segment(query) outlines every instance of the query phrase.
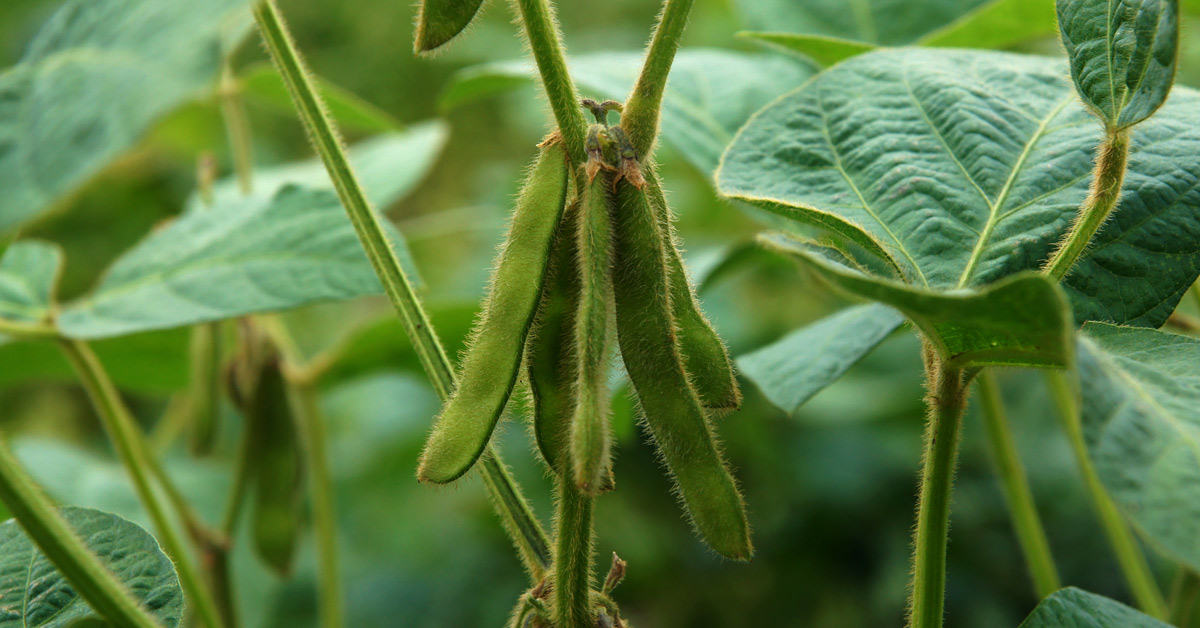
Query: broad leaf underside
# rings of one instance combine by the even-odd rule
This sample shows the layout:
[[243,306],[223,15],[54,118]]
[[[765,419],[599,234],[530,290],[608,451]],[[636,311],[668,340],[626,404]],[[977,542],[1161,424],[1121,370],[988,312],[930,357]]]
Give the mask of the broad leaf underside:
[[1019,628],[1170,628],[1166,624],[1113,600],[1071,587],[1057,591],[1042,601]]
[[[946,289],[981,286],[1018,272],[1041,268],[1087,194],[1094,150],[1101,132],[1099,123],[1078,102],[1062,62],[1039,57],[986,52],[900,49],[865,54],[839,65],[761,111],[745,127],[728,150],[717,176],[723,193],[830,230],[890,259],[905,280],[921,288]],[[1135,129],[1126,186],[1120,207],[1065,283],[1078,321],[1101,320],[1150,326],[1162,325],[1200,269],[1200,188],[1200,100],[1195,91],[1179,88],[1159,115]]]

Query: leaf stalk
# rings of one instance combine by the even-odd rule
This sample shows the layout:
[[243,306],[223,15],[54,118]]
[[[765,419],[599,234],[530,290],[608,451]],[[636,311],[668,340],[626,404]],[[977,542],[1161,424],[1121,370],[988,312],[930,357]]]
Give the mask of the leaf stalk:
[[652,153],[657,136],[663,97],[670,70],[695,0],[666,0],[646,55],[642,70],[631,95],[625,104],[620,123],[627,132],[638,158],[644,160]]
[[1045,267],[1044,271],[1059,282],[1068,275],[1074,263],[1086,250],[1093,237],[1109,218],[1119,203],[1127,166],[1129,147],[1129,129],[1117,130],[1109,129],[1098,149],[1091,191],[1070,229]]

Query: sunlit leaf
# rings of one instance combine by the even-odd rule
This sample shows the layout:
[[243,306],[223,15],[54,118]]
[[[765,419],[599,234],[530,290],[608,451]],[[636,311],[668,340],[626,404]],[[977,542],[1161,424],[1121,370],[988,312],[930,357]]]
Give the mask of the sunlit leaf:
[[1055,592],[1041,602],[1018,628],[1170,628],[1166,624],[1120,603],[1105,597],[1089,593],[1076,588],[1070,587]]
[[[150,534],[136,525],[115,515],[83,508],[65,508],[60,512],[86,544],[141,603],[166,628],[174,628],[181,625],[184,599],[174,567]],[[95,613],[32,542],[14,519],[0,525],[0,628],[60,628]]]
[[[905,49],[874,52],[848,60],[765,108],[746,125],[729,149],[716,179],[723,194],[828,230],[889,261],[903,280],[924,289],[945,290],[982,286],[1019,272],[1040,269],[1086,198],[1100,127],[1079,103],[1061,61],[1002,53]],[[1200,202],[1200,96],[1179,87],[1159,115],[1134,129],[1125,193],[1113,218],[1105,225],[1064,283],[1078,321],[1100,320],[1149,326],[1161,326],[1200,271],[1200,223],[1193,218]]]
[[182,0],[71,0],[55,14],[30,45],[21,63],[0,75],[0,191],[0,231],[5,231],[47,210],[100,171],[107,163],[133,145],[159,117],[211,88],[221,58],[223,44],[246,23],[248,0],[207,0],[201,3]]
[[1114,500],[1156,548],[1200,571],[1200,368],[1200,340],[1158,331],[1093,323],[1085,325],[1079,346],[1079,371],[1082,396],[1081,413],[1088,449],[1098,474]]

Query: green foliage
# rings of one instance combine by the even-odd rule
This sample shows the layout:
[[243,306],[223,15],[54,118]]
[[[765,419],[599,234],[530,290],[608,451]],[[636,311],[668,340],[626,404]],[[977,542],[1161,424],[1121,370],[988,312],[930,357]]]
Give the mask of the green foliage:
[[1194,569],[1200,569],[1200,482],[1200,403],[1200,340],[1157,331],[1093,323],[1086,325],[1079,346],[1079,371],[1082,396],[1081,413],[1088,449],[1099,477],[1117,504],[1159,550]]
[[71,0],[54,15],[29,47],[21,62],[0,76],[0,188],[6,191],[0,199],[0,231],[6,231],[50,209],[134,144],[158,118],[206,91],[214,81],[221,58],[222,44],[230,40],[247,16],[247,0],[129,2],[125,0]]
[[[320,93],[330,114],[346,128],[364,132],[385,133],[400,129],[403,125],[389,114],[354,93],[317,76]],[[252,103],[264,106],[285,115],[292,115],[293,106],[284,81],[270,64],[264,63],[247,67],[237,79],[245,99]]]
[[[824,73],[809,84],[768,106],[743,129],[728,151],[716,179],[723,194],[829,231],[884,259],[904,281],[925,289],[942,290],[979,287],[1019,272],[1040,269],[1086,196],[1099,130],[1076,99],[1059,63],[1042,58],[993,53],[909,49],[861,55]],[[1200,237],[1200,225],[1186,218],[1200,206],[1200,191],[1194,186],[1200,167],[1191,157],[1200,147],[1200,134],[1194,131],[1200,100],[1192,90],[1179,89],[1162,113],[1134,130],[1126,189],[1118,216],[1099,234],[1064,283],[1077,321],[1098,320],[1149,326],[1161,326],[1200,270],[1200,255],[1191,243]]]
[[1057,0],[1057,8],[1060,30],[1070,63],[1071,75],[1080,96],[1091,109],[1112,129],[1125,129],[1147,119],[1165,103],[1174,79],[1178,54],[1179,0]]
[[422,0],[417,20],[414,48],[419,53],[431,51],[446,44],[466,28],[473,19],[483,3],[483,0]]
[[1168,625],[1111,599],[1074,588],[1069,587],[1060,590],[1043,600],[1019,628],[1168,628]]
[[62,264],[62,251],[56,246],[45,242],[33,241],[21,241],[11,244],[0,256],[0,317],[8,320],[31,323],[44,322],[49,316]]
[[885,0],[857,0],[848,3],[837,0],[816,0],[808,2],[794,2],[790,0],[737,0],[737,5],[746,23],[751,29],[763,31],[820,35],[886,46],[902,45],[914,43],[928,32],[951,23],[987,4],[990,0],[918,0],[902,3]]
[[878,303],[848,308],[794,332],[772,344],[740,357],[737,363],[743,374],[757,385],[771,402],[784,411],[793,413],[816,394],[840,378],[903,323],[904,317],[891,308]]
[[[183,596],[174,567],[150,534],[136,525],[115,515],[83,508],[63,508],[61,514],[84,542],[123,583],[138,601],[166,628],[175,628],[182,623]],[[7,628],[34,626],[49,628],[63,627],[94,612],[34,544],[13,519],[0,525],[0,626]]]

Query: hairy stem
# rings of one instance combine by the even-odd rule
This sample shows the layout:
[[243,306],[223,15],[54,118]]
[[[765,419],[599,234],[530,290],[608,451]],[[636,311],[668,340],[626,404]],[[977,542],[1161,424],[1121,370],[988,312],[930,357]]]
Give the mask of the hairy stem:
[[61,339],[60,345],[88,393],[123,464],[130,475],[139,498],[153,522],[163,548],[175,563],[182,587],[189,598],[202,624],[208,628],[221,628],[222,624],[213,599],[208,589],[203,585],[199,570],[167,514],[167,508],[152,486],[151,477],[154,473],[155,463],[150,460],[149,449],[140,430],[99,361],[88,345],[80,341]]
[[113,625],[131,628],[155,628],[160,625],[131,595],[124,585],[85,545],[11,454],[4,439],[0,437],[0,498],[35,544],[87,603]]
[[1087,451],[1074,388],[1065,372],[1057,370],[1046,371],[1050,391],[1059,412],[1060,418],[1075,455],[1088,492],[1129,587],[1138,605],[1145,613],[1160,619],[1167,619],[1167,607],[1145,557],[1138,546],[1136,540],[1103,486],[1091,462]]
[[1118,205],[1125,176],[1129,149],[1129,139],[1128,130],[1110,130],[1098,149],[1091,191],[1070,229],[1043,271],[1060,281],[1067,276],[1072,266],[1084,252],[1094,236],[1107,220]]
[[[411,283],[402,268],[348,161],[336,128],[326,113],[294,42],[272,0],[262,0],[254,10],[259,29],[272,59],[287,86],[302,122],[326,167],[369,258],[434,388],[443,400],[447,399],[455,384],[453,368]],[[494,463],[483,465],[483,475],[503,522],[519,522],[507,526],[530,574],[543,574],[551,561],[544,529],[531,512],[519,487],[507,473],[501,473],[503,466],[494,448],[489,445],[487,455]],[[572,103],[581,124],[583,113]],[[578,140],[582,152],[582,127]]]
[[1029,484],[1025,471],[1018,454],[1006,415],[999,388],[992,372],[984,371],[979,378],[980,399],[987,437],[986,441],[997,469],[1016,535],[1039,598],[1044,598],[1061,587],[1061,582]]
[[950,508],[962,419],[966,404],[966,389],[962,370],[947,368],[934,356],[928,369],[930,392],[927,401],[929,412],[915,539],[909,621],[909,628],[940,628],[942,624],[945,588],[946,551],[948,542]]
[[657,136],[663,96],[669,73],[691,10],[695,0],[666,0],[645,58],[643,67],[632,93],[626,103],[621,118],[621,124],[628,134],[638,159],[645,159],[652,152]]
[[586,160],[585,141],[587,126],[583,112],[579,104],[579,96],[569,74],[562,44],[553,9],[548,0],[514,0],[545,90],[564,142],[573,171]]
[[591,628],[595,626],[590,600],[593,550],[593,499],[578,489],[568,477],[557,480],[558,509],[556,520],[556,536],[557,542],[554,567],[554,613],[557,628]]

